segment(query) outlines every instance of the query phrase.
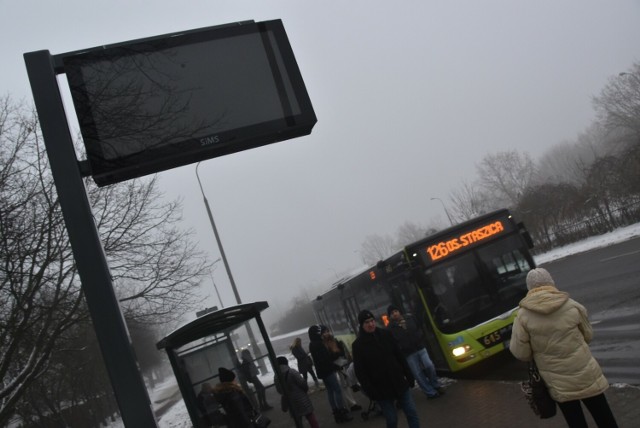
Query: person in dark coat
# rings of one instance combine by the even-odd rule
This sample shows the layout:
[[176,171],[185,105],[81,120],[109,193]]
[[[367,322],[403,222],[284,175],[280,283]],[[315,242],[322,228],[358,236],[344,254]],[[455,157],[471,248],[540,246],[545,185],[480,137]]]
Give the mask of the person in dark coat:
[[321,325],[314,325],[309,328],[308,332],[310,341],[309,349],[316,367],[318,377],[323,380],[327,392],[328,400],[330,405],[336,422],[345,422],[353,419],[350,413],[345,406],[338,371],[342,369],[335,362],[340,356],[339,352],[332,352],[323,342],[322,337],[322,333],[328,331],[328,327]]
[[303,377],[306,382],[308,378],[308,374],[310,374],[315,383],[316,387],[319,387],[318,379],[314,371],[313,366],[313,362],[311,358],[302,346],[302,342],[301,338],[297,337],[292,344],[290,348],[293,355],[297,361],[299,374],[300,373]]
[[265,411],[274,408],[266,402],[266,393],[265,388],[258,377],[258,370],[254,363],[250,351],[247,349],[243,349],[241,353],[242,361],[239,368],[241,374],[246,381],[254,385],[258,399],[260,410]]
[[[302,416],[305,416],[311,428],[320,428],[314,413],[313,405],[307,393],[309,388],[306,380],[294,369],[290,368],[286,357],[281,356],[277,358],[278,368],[284,377],[285,387],[292,402],[292,408],[287,409],[290,413],[293,419],[297,419],[298,424],[301,424]],[[277,391],[281,394],[285,393],[276,376],[274,381]]]
[[209,382],[205,382],[201,384],[201,389],[197,396],[197,405],[202,415],[203,420],[207,426],[217,425],[221,425],[225,423],[224,416],[219,409],[220,405],[215,399],[213,392],[213,388]]
[[396,340],[401,351],[405,357],[411,371],[419,386],[429,399],[436,398],[444,394],[444,390],[441,385],[437,375],[435,367],[429,356],[421,337],[420,332],[413,318],[406,319],[395,305],[390,305],[387,310],[389,322],[388,328]]
[[225,412],[227,426],[235,428],[252,428],[251,416],[256,412],[239,384],[235,381],[236,377],[232,371],[220,366],[218,370],[220,382],[213,389],[213,394],[215,399],[223,408]]
[[397,428],[398,422],[396,400],[405,413],[409,428],[419,428],[420,425],[415,403],[412,397],[410,388],[415,385],[415,381],[404,357],[391,333],[384,329],[377,328],[374,315],[369,310],[362,310],[358,316],[360,327],[358,336],[352,346],[355,373],[363,392],[378,403],[385,417],[388,428]]

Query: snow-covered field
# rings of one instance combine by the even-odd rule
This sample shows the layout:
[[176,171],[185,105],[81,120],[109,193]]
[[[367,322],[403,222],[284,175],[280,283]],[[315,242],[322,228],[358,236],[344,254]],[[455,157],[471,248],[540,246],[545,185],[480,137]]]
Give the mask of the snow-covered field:
[[[640,223],[638,224],[622,228],[609,233],[591,238],[553,250],[547,253],[535,256],[536,263],[539,265],[574,254],[606,246],[640,236]],[[158,426],[162,428],[186,428],[191,426],[190,419],[183,401],[180,398],[167,412],[162,415],[158,422]],[[150,396],[154,409],[160,408],[169,399],[177,393],[177,386],[173,377],[163,383],[150,392]],[[124,426],[121,420],[117,420],[108,426],[112,428],[123,428]],[[292,336],[301,334],[300,331],[288,334]],[[265,382],[270,382],[272,379],[265,379]],[[307,332],[304,328],[301,332]]]

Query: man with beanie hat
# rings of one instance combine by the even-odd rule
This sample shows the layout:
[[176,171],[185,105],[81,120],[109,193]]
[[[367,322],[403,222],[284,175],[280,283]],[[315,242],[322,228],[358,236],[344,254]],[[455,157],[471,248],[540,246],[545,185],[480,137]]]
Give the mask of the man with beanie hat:
[[339,423],[349,421],[353,419],[350,413],[345,407],[341,384],[339,378],[338,370],[341,369],[334,363],[340,356],[339,351],[333,351],[328,348],[323,341],[322,336],[329,329],[325,326],[321,325],[314,325],[309,328],[308,333],[310,341],[309,349],[316,367],[317,376],[323,380],[329,403],[333,413],[335,421]]
[[213,389],[213,394],[216,401],[223,407],[226,417],[225,417],[227,426],[231,427],[248,428],[252,428],[251,416],[256,412],[239,384],[235,381],[236,377],[234,372],[221,366],[218,371],[220,382]]
[[421,390],[424,392],[428,399],[434,399],[444,394],[444,390],[440,383],[436,373],[435,367],[429,356],[417,325],[412,317],[405,318],[400,311],[398,307],[394,305],[390,305],[387,310],[389,321],[388,329],[392,334],[406,360],[409,367]]
[[534,361],[552,397],[558,404],[569,426],[588,426],[580,402],[587,407],[598,427],[616,428],[617,425],[604,393],[609,385],[598,363],[592,355],[588,345],[592,338],[593,332],[585,307],[570,298],[568,293],[558,290],[549,272],[542,268],[531,269],[527,276],[526,281],[529,292],[520,302],[517,316],[514,322],[509,349],[514,356],[523,361]]
[[409,428],[418,428],[420,425],[414,401],[412,397],[410,387],[415,384],[413,377],[405,359],[391,333],[384,329],[377,328],[375,316],[369,310],[362,310],[358,316],[360,327],[358,336],[353,344],[353,356],[355,373],[363,391],[370,399],[378,403],[385,417],[388,428],[397,427],[398,417],[395,403],[398,402],[404,411],[407,419]]

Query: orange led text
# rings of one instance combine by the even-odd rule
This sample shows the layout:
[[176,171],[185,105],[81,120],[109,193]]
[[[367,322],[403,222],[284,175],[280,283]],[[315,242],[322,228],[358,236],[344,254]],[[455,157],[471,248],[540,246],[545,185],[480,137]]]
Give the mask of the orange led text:
[[473,243],[486,239],[503,231],[504,227],[501,221],[498,221],[484,226],[447,241],[437,243],[426,248],[426,251],[433,262],[434,261],[443,258]]

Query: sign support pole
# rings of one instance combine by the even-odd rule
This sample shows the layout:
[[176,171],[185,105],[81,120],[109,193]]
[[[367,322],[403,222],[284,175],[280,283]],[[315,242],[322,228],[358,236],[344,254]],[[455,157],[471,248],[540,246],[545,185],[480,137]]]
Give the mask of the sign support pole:
[[150,400],[133,351],[129,334],[116,297],[105,255],[93,217],[76,156],[57,81],[53,58],[47,50],[23,54],[51,168],[83,290],[103,357],[120,410],[124,425],[128,427],[157,427]]

